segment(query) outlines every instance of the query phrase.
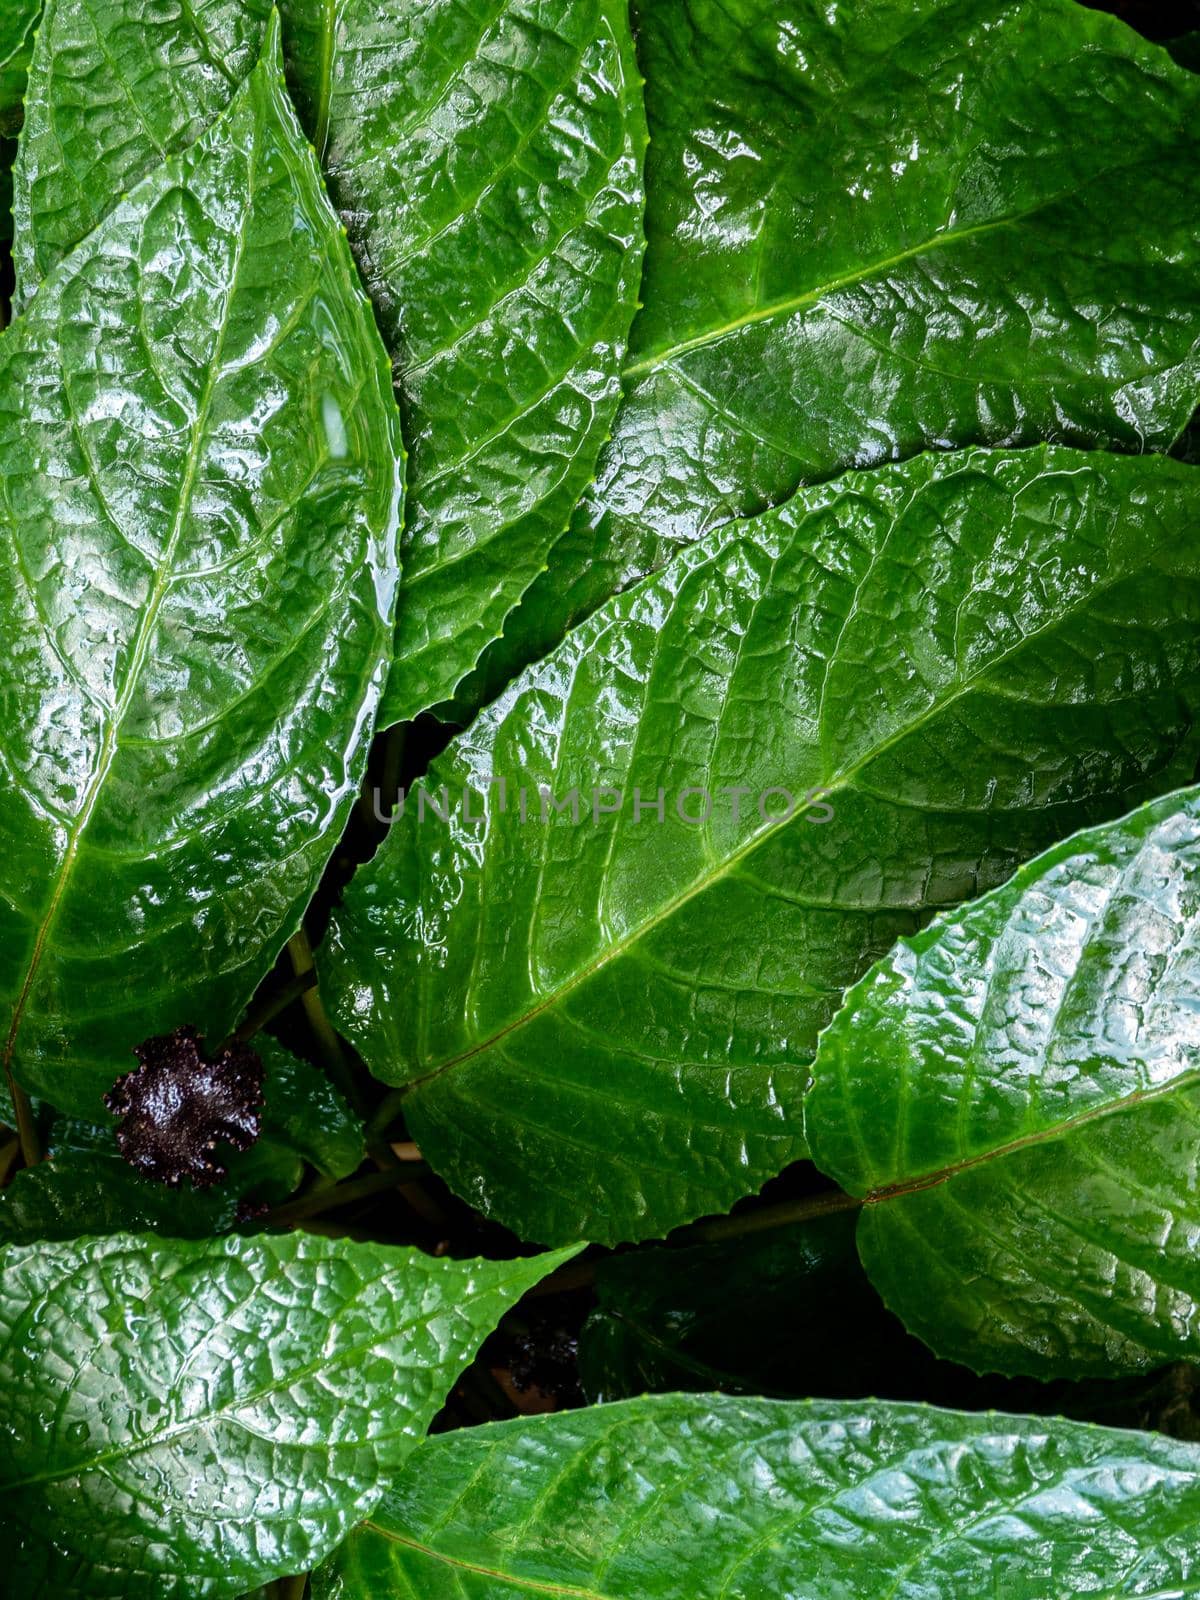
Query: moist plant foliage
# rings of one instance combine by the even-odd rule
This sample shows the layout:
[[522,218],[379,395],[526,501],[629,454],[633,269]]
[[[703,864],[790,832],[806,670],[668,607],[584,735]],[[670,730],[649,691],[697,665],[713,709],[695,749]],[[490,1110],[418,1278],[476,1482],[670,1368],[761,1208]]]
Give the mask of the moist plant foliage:
[[1192,8],[1015,0],[7,0],[0,21],[0,212],[7,322],[0,335],[0,1027],[8,1104],[0,1131],[0,1555],[17,1600],[408,1600],[727,1600],[1200,1595],[1200,465],[1200,84]]

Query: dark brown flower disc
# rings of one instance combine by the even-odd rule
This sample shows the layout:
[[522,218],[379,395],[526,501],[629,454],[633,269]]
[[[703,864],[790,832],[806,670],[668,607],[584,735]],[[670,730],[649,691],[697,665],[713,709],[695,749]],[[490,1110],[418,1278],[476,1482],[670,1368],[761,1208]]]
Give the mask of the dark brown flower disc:
[[188,1178],[196,1189],[208,1187],[227,1176],[227,1169],[214,1155],[217,1144],[224,1143],[239,1151],[249,1148],[259,1136],[263,1101],[263,1065],[256,1051],[236,1041],[209,1058],[202,1053],[200,1035],[194,1027],[182,1027],[172,1034],[150,1038],[133,1050],[140,1067],[120,1077],[105,1097],[106,1108],[122,1119],[115,1133],[123,1157],[144,1176],[175,1188]]

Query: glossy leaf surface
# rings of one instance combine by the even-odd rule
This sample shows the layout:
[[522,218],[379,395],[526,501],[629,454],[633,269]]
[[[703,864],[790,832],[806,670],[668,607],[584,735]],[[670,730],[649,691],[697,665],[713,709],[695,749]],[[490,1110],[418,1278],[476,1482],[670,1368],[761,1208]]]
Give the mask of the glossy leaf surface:
[[703,1212],[720,1212],[803,1152],[801,1101],[816,1038],[848,984],[928,911],[1001,883],[1019,862],[1071,829],[1192,776],[1200,666],[1200,478],[1172,460],[1043,450],[928,456],[802,492],[780,510],[718,532],[684,551],[656,578],[606,606],[457,739],[423,784],[448,823],[412,796],[377,857],[353,880],[321,961],[340,1024],[379,1078],[411,1086],[404,1109],[412,1137],[456,1191],[534,1240],[649,1238]]
[[[290,80],[350,236],[395,365],[412,457],[397,661],[384,715],[393,722],[450,699],[540,569],[591,476],[616,408],[641,265],[645,117],[625,0],[437,0],[414,7],[405,0],[286,0]],[[266,0],[165,9],[150,0],[57,0],[39,52],[18,184],[23,277],[30,282],[89,228],[132,171],[143,172],[206,125],[227,99],[266,16]]]
[[885,0],[830,6],[822,0],[646,0],[635,7],[651,134],[647,165],[649,252],[621,407],[591,493],[508,631],[507,654],[519,664],[560,638],[569,623],[713,525],[782,501],[798,484],[934,447],[1040,442],[1167,449],[1188,422],[1200,389],[1200,181],[1190,134],[1200,112],[1200,82],[1116,20],[1069,0]]
[[304,1236],[166,1243],[122,1236],[6,1250],[0,1290],[0,1389],[6,1398],[0,1432],[0,1513],[6,1523],[7,1592],[18,1600],[46,1594],[155,1600],[238,1595],[267,1578],[302,1570],[326,1554],[368,1509],[423,1434],[452,1382],[506,1309],[562,1256],[503,1263],[439,1260],[412,1251]]
[[900,945],[854,989],[820,1044],[808,1127],[816,1160],[846,1188],[870,1200],[860,1225],[860,1247],[868,1270],[890,1306],[938,1351],[978,1368],[1050,1376],[1139,1369],[1200,1354],[1200,1278],[1193,1246],[1200,1224],[1196,1195],[1200,1028],[1196,1004],[1200,939],[1200,791],[1189,790],[1056,846],[991,895]]
[[666,1396],[459,1432],[426,1442],[380,1505],[315,1579],[314,1600],[508,1600],[514,1596],[568,1596],[575,1600],[759,1600],[771,1595],[826,1600],[883,1595],[892,1600],[959,1600],[971,1594],[1172,1596],[1192,1593],[1198,1576],[1193,1529],[1200,1510],[1200,1448],[1157,1437],[1040,1418],[975,1415],[883,1403],[791,1403]]
[[301,40],[292,78],[313,90],[314,136],[394,359],[411,460],[395,665],[382,715],[395,722],[449,699],[541,568],[588,481],[615,412],[640,276],[645,122],[626,0],[442,0],[416,7],[393,0],[346,0],[322,8],[323,36]]
[[148,1231],[174,1238],[206,1238],[231,1230],[237,1213],[238,1193],[232,1183],[201,1193],[186,1187],[172,1190],[139,1176],[113,1149],[88,1151],[71,1150],[18,1173],[0,1193],[0,1246],[77,1238],[81,1236]]
[[363,1162],[365,1151],[363,1126],[323,1073],[267,1036],[256,1037],[252,1043],[264,1062],[263,1136],[288,1146],[325,1176],[335,1179],[347,1178]]
[[398,429],[386,361],[342,235],[285,96],[275,44],[227,114],[200,142],[144,180],[50,276],[0,346],[0,610],[11,645],[0,668],[0,759],[7,775],[0,805],[0,981],[5,1057],[25,1085],[65,1110],[98,1120],[101,1098],[143,1038],[190,1022],[220,1040],[298,922],[355,796],[391,645],[398,507]]
[[259,57],[272,0],[211,0],[201,7],[162,4],[160,0],[48,0],[30,73],[24,128],[16,170],[14,261],[19,305],[29,299],[43,278],[101,222],[127,192],[171,155],[186,149],[224,111]]

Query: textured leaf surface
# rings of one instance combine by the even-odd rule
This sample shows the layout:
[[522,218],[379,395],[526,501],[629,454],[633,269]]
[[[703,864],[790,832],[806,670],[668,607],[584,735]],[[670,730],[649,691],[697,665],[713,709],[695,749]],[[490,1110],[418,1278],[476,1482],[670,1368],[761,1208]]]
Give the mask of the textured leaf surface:
[[974,1415],[874,1402],[742,1402],[701,1397],[661,1397],[465,1431],[427,1441],[366,1524],[356,1530],[315,1582],[315,1600],[489,1600],[552,1595],[584,1600],[758,1600],[771,1595],[833,1600],[871,1595],[897,1600],[959,1600],[971,1594],[1153,1596],[1193,1594],[1199,1581],[1193,1526],[1200,1511],[1200,1449],[1149,1435],[1025,1417]]
[[1200,176],[1191,150],[1200,83],[1117,21],[1068,0],[880,0],[846,6],[811,0],[649,0],[635,6],[650,125],[646,273],[614,436],[599,462],[597,483],[509,630],[508,652],[519,664],[614,591],[714,524],[781,502],[799,483],[937,447],[1041,441],[1166,449],[1188,422],[1200,380]]
[[1200,1017],[1196,1002],[1200,957],[1200,790],[1159,800],[1120,822],[1077,835],[1030,864],[1008,885],[896,947],[848,996],[845,1008],[821,1040],[808,1127],[816,1160],[846,1188],[870,1200],[859,1228],[863,1259],[889,1304],[938,1351],[979,1368],[1050,1375],[1137,1369],[1200,1355],[1200,1271],[1196,1267]]
[[625,0],[445,0],[414,7],[394,0],[347,0],[319,8],[325,35],[305,41],[293,78],[315,90],[315,140],[394,358],[411,457],[396,661],[384,708],[384,720],[399,721],[450,698],[541,568],[588,481],[615,411],[640,274],[644,113]]
[[192,1022],[214,1040],[225,1034],[307,903],[356,790],[390,648],[395,577],[398,430],[385,358],[347,248],[287,101],[277,64],[267,57],[221,123],[133,190],[51,276],[0,346],[0,612],[12,643],[0,668],[0,758],[7,778],[0,804],[0,997],[5,1057],[24,1084],[62,1108],[98,1119],[99,1100],[144,1037]]
[[147,0],[49,0],[34,55],[14,187],[15,232],[14,251],[18,303],[26,301],[44,277],[110,213],[122,195],[170,156],[194,142],[226,107],[258,58],[272,0],[209,0],[202,6]]
[[6,1250],[0,1290],[0,1471],[9,1593],[18,1599],[48,1594],[173,1600],[186,1596],[235,1596],[267,1578],[303,1570],[330,1551],[352,1523],[364,1514],[420,1438],[454,1379],[507,1308],[562,1257],[500,1263],[434,1259],[413,1251],[302,1236],[171,1244],[118,1236]]
[[[589,480],[613,419],[640,276],[645,118],[625,0],[443,0],[414,6],[403,0],[290,0],[284,5],[291,81],[392,350],[412,453],[398,657],[384,715],[393,722],[451,698],[542,566]],[[93,224],[125,182],[195,136],[227,100],[261,31],[267,0],[165,8],[155,0],[56,0],[38,54],[18,182],[21,278],[30,285]]]
[[41,0],[8,0],[6,8],[0,16],[0,240],[7,241],[12,238],[12,169],[17,153],[16,135],[21,127],[28,66],[32,55],[34,32],[41,9]]
[[[477,721],[434,766],[424,787],[451,811],[448,826],[412,799],[377,857],[353,881],[323,958],[324,979],[342,1026],[380,1078],[410,1087],[405,1116],[421,1149],[457,1191],[532,1239],[650,1237],[702,1212],[722,1211],[802,1152],[801,1099],[814,1044],[845,986],[929,909],[1001,883],[1019,862],[1071,829],[1192,777],[1200,647],[1200,478],[1172,460],[1041,450],[925,457],[802,492],[779,511],[716,533],[682,553],[656,578],[605,607]],[[577,789],[580,812],[541,812],[539,784],[563,802]],[[833,819],[802,800],[824,788]],[[664,822],[650,809],[664,790]]]

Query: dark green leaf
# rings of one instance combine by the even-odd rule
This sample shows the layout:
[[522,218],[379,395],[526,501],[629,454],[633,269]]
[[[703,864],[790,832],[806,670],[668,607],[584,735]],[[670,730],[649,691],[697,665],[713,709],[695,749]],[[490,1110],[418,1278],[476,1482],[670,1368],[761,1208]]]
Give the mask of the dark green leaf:
[[[640,276],[645,119],[625,0],[364,0],[286,0],[290,76],[393,353],[412,452],[398,657],[383,714],[393,722],[449,699],[540,570],[589,480],[613,419]],[[195,136],[227,99],[261,30],[266,0],[164,10],[155,0],[55,0],[33,70],[29,120],[18,175],[19,265],[27,288],[102,215],[122,184]]]
[[712,1390],[791,1397],[917,1401],[936,1395],[940,1404],[974,1410],[1035,1411],[1117,1426],[1160,1429],[1178,1437],[1200,1440],[1200,1367],[1180,1362],[1150,1373],[1048,1384],[1033,1378],[982,1376],[937,1357],[882,1304],[855,1250],[856,1217],[850,1210],[754,1231],[772,1216],[767,1208],[709,1226],[730,1236],[682,1248],[650,1246],[601,1258],[595,1268],[596,1309],[584,1324],[578,1345],[578,1377],[590,1400],[606,1402],[645,1394]]
[[283,90],[275,44],[227,114],[200,142],[144,180],[50,276],[0,346],[0,536],[5,552],[0,608],[12,644],[0,666],[0,755],[8,778],[0,804],[0,990],[5,1015],[3,1055],[25,1085],[63,1109],[99,1119],[99,1101],[144,1037],[193,1022],[211,1039],[222,1038],[301,915],[355,796],[389,653],[395,576],[398,434],[385,357],[345,243]]
[[601,1259],[596,1268],[597,1307],[581,1331],[578,1360],[581,1384],[592,1401],[610,1401],[652,1392],[707,1390],[785,1396],[847,1392],[826,1385],[853,1382],[858,1393],[888,1392],[899,1330],[883,1310],[854,1250],[855,1216],[844,1212],[722,1242],[675,1249],[652,1247]]
[[[451,812],[448,826],[411,798],[376,859],[354,879],[322,959],[325,989],[344,1029],[379,1078],[411,1087],[405,1110],[412,1136],[455,1190],[531,1239],[652,1237],[699,1213],[722,1211],[804,1151],[800,1109],[813,1049],[845,986],[928,911],[1001,883],[1019,862],[1072,828],[1191,778],[1200,677],[1200,476],[1168,459],[1040,450],[926,456],[802,492],[780,510],[722,531],[685,550],[655,579],[608,604],[476,722],[434,766],[424,788]],[[581,810],[541,816],[539,784],[563,803],[577,790]],[[649,809],[663,789],[665,821]]]
[[560,1596],[578,1600],[865,1600],[961,1600],[970,1595],[1176,1597],[1196,1592],[1195,1529],[1200,1512],[1200,1449],[1149,1435],[1029,1417],[973,1415],[882,1403],[733,1401],[699,1396],[654,1398],[454,1433],[427,1441],[366,1523],[355,1531],[314,1581],[314,1600],[511,1600],[519,1596]]
[[326,1176],[339,1180],[352,1174],[364,1160],[365,1146],[362,1125],[322,1073],[268,1037],[259,1036],[252,1042],[263,1058],[265,1072],[263,1124],[264,1137],[286,1145]]
[[1200,70],[1200,31],[1195,31],[1167,41],[1166,48],[1174,60],[1180,65],[1194,72]]
[[246,1152],[218,1151],[230,1174],[218,1187],[200,1194],[187,1185],[173,1190],[140,1177],[118,1154],[111,1120],[103,1126],[58,1118],[51,1129],[48,1162],[18,1174],[0,1196],[0,1242],[21,1242],[147,1230],[169,1237],[202,1238],[227,1232],[235,1225],[241,1200],[260,1206],[279,1204],[293,1193],[303,1178],[306,1161],[330,1179],[345,1178],[361,1164],[364,1156],[363,1128],[321,1073],[266,1036],[254,1041],[264,1061],[264,1101],[261,1138]]
[[858,1235],[865,1265],[890,1306],[938,1352],[983,1370],[1069,1376],[1144,1369],[1168,1360],[1200,1358],[1200,1271],[1196,1260],[1200,1018],[1196,1002],[1200,945],[1200,790],[1192,789],[1064,842],[1024,868],[1011,883],[900,945],[856,986],[821,1042],[807,1121],[815,1158],[845,1187],[868,1201]]
[[21,126],[27,74],[34,47],[34,36],[42,9],[42,0],[6,0],[0,19],[0,136],[7,138],[15,136]]
[[0,1515],[7,1525],[6,1583],[13,1600],[45,1595],[160,1600],[237,1595],[267,1578],[301,1571],[326,1554],[370,1507],[424,1432],[451,1383],[507,1308],[563,1256],[502,1263],[434,1259],[413,1251],[302,1236],[172,1244],[118,1235],[110,1239],[6,1249],[0,1292]]
[[17,153],[16,135],[21,127],[27,72],[33,49],[34,33],[41,10],[41,0],[6,0],[6,7],[0,14],[0,242],[6,242],[12,238],[12,169]]
[[606,597],[718,522],[781,502],[799,483],[936,447],[1040,442],[1166,449],[1185,427],[1200,389],[1200,168],[1194,156],[1200,82],[1113,18],[1062,0],[856,0],[642,0],[635,4],[650,126],[646,273],[615,432],[598,465],[597,483],[510,626],[497,668],[529,660]]
[[234,1225],[239,1195],[232,1183],[200,1193],[186,1187],[172,1190],[141,1177],[115,1153],[68,1151],[34,1168],[18,1172],[9,1186],[0,1192],[0,1245],[74,1239],[80,1236],[147,1231],[178,1238],[203,1238],[226,1232]]

